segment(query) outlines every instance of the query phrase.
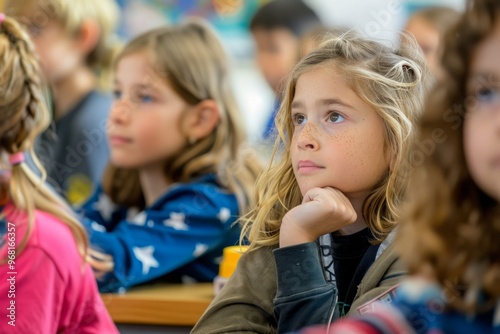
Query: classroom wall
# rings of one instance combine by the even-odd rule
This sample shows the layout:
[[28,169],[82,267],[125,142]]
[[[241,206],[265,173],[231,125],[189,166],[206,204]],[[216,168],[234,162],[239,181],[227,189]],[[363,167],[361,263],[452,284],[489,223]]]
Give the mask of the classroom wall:
[[[304,0],[313,8],[327,25],[354,28],[366,36],[389,43],[396,43],[399,39],[397,35],[404,26],[411,10],[421,6],[436,5],[450,6],[458,10],[464,9],[465,0]],[[255,68],[250,65],[240,63],[237,69],[237,80],[235,85],[238,97],[244,112],[246,125],[253,139],[257,137],[261,132],[273,103],[273,96],[266,84]]]
[[408,11],[412,8],[421,7],[428,5],[437,5],[450,6],[458,10],[462,10],[466,0],[351,0],[347,1],[343,0],[305,0],[308,4],[315,9],[325,23],[334,26],[338,25],[342,26],[355,28],[367,36],[367,37],[385,39],[392,41],[396,40],[396,36],[399,30],[403,27],[408,15]]

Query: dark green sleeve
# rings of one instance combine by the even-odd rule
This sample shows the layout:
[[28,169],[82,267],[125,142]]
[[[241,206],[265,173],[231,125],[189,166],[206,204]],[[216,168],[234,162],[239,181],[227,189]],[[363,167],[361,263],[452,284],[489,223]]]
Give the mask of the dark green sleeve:
[[240,258],[237,268],[225,286],[213,301],[202,317],[193,329],[191,334],[250,333],[272,334],[276,332],[276,320],[273,313],[273,299],[276,294],[276,269],[271,247],[264,247],[246,254]]
[[316,243],[307,243],[273,250],[278,274],[278,282],[277,293],[274,305],[275,312],[278,320],[278,333],[288,333],[312,325],[327,324],[331,318],[337,318],[338,314],[334,314],[337,296],[336,287],[325,280],[322,264]]

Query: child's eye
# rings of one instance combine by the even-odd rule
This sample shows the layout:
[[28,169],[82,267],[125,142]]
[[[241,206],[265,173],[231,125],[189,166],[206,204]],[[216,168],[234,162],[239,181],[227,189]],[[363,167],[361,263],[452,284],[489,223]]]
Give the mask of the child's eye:
[[294,114],[293,116],[292,114],[292,119],[293,123],[295,126],[302,125],[306,122],[306,117],[302,114]]
[[139,98],[140,102],[146,103],[150,103],[153,102],[153,98],[149,95],[143,94],[145,95],[139,95]]
[[495,98],[498,99],[499,97],[499,92],[494,89],[487,87],[482,87],[476,91],[476,98],[481,102],[489,102],[495,99]]
[[120,99],[122,95],[122,92],[119,90],[114,90],[113,93],[114,98],[116,99]]
[[328,122],[334,123],[338,123],[342,122],[345,118],[341,115],[339,113],[333,112],[328,115]]

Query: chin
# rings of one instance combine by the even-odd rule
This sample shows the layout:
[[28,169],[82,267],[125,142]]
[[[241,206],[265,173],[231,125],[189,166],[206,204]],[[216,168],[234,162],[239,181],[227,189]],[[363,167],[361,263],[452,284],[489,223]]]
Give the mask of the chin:
[[126,160],[128,159],[123,159],[111,158],[110,161],[112,165],[118,168],[131,169],[133,169],[137,167],[137,163],[136,165],[133,161]]

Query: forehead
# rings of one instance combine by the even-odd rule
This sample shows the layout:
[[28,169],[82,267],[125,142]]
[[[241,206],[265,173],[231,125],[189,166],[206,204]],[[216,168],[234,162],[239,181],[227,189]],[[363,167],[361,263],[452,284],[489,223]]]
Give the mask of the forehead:
[[141,84],[150,86],[167,85],[168,87],[168,81],[162,70],[157,66],[155,66],[155,62],[150,52],[144,51],[138,51],[123,55],[117,62],[115,70],[115,79],[122,84]]
[[497,75],[500,74],[500,62],[498,62],[498,57],[500,53],[500,20],[497,19],[497,21],[493,28],[492,33],[487,36],[483,41],[478,44],[473,54],[471,68],[471,73],[478,72],[484,72],[488,73],[495,72]]
[[293,33],[286,29],[281,27],[268,29],[264,28],[257,27],[252,30],[252,34],[257,42],[266,43],[272,42],[281,43],[294,43],[298,42],[298,40]]
[[352,89],[348,83],[347,78],[343,71],[336,66],[334,62],[328,62],[310,66],[309,68],[304,68],[297,71],[294,76],[295,78],[295,96],[297,93],[297,89],[299,86],[304,87],[311,87],[311,85],[328,90],[333,90],[340,85],[346,88]]

